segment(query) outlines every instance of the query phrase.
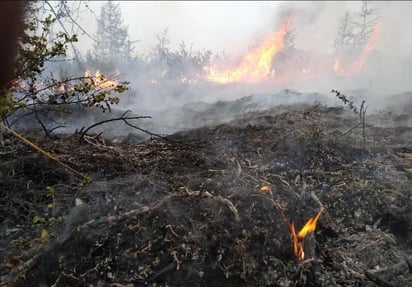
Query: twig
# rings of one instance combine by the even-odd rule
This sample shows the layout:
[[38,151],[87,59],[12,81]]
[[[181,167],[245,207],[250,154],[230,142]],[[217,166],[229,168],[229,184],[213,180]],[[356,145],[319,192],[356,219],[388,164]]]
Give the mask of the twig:
[[313,191],[310,194],[311,198],[316,201],[316,202],[319,206],[321,211],[320,211],[321,213],[324,209],[323,205],[319,199]]
[[360,112],[360,120],[362,124],[362,130],[363,144],[365,144],[365,118],[367,107],[365,107],[365,101],[363,100],[361,105]]
[[351,128],[347,131],[340,135],[342,137],[346,135],[356,128],[360,126],[362,124],[360,123],[357,124]]
[[120,116],[121,117],[109,119],[98,122],[90,126],[84,130],[82,128],[82,132],[79,141],[83,140],[84,137],[89,130],[97,126],[110,122],[124,120],[127,124],[126,120],[136,119],[147,118],[152,118],[149,116],[143,116],[125,117],[125,115],[131,111],[127,111]]
[[234,204],[228,199],[221,196],[217,196],[216,199],[227,205],[230,210],[234,215],[235,216],[235,220],[239,222],[240,220],[239,214]]
[[159,134],[153,133],[147,130],[141,128],[132,124],[127,121],[127,118],[123,118],[125,119],[122,119],[127,125],[141,131],[150,135],[150,136],[154,136],[170,142],[177,142]]
[[349,107],[355,114],[359,116],[359,123],[355,126],[350,129],[346,132],[341,135],[342,136],[346,135],[347,134],[357,127],[361,125],[362,125],[362,132],[363,144],[365,144],[365,120],[367,108],[365,105],[366,101],[364,99],[362,102],[359,110],[356,108],[353,101],[348,100],[346,96],[338,91],[332,89],[331,93],[332,92],[335,93],[338,98],[345,104],[349,106]]
[[73,18],[71,15],[70,11],[67,10],[70,10],[66,7],[65,6],[66,10],[67,14],[66,14],[67,16],[72,22],[74,24],[83,32],[83,34],[87,35],[88,37],[96,43],[98,43],[98,41],[93,37],[75,20]]
[[[53,7],[49,2],[50,1],[45,1],[45,2],[49,7],[59,23],[62,28],[66,34],[66,35],[70,35],[67,30],[66,28],[60,19],[57,15],[57,14]],[[74,45],[73,42],[70,42],[71,45],[74,53],[74,55],[77,61],[78,66],[82,69],[84,70],[84,68],[80,60],[80,58],[78,52],[78,51]]]

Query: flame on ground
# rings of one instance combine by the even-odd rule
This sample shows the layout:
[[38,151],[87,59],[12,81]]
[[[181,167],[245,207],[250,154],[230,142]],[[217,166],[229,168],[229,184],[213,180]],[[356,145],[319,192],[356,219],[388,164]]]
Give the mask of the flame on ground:
[[205,67],[206,75],[207,80],[218,83],[231,83],[235,82],[256,83],[261,82],[274,75],[275,71],[272,67],[272,60],[277,53],[283,49],[284,43],[284,38],[289,29],[290,23],[285,21],[279,31],[269,36],[257,47],[245,55],[240,65],[236,68],[221,71],[214,67]]
[[304,246],[303,242],[306,236],[316,230],[317,223],[323,210],[322,208],[321,208],[317,215],[316,215],[308,220],[298,233],[296,233],[295,228],[294,222],[289,223],[289,228],[292,235],[293,247],[295,256],[297,257],[299,261],[303,261],[305,258]]
[[118,85],[118,81],[109,79],[103,75],[101,74],[100,70],[97,70],[94,77],[89,70],[86,70],[84,74],[84,77],[88,78],[93,79],[95,84],[97,88],[105,89],[106,88],[114,88]]

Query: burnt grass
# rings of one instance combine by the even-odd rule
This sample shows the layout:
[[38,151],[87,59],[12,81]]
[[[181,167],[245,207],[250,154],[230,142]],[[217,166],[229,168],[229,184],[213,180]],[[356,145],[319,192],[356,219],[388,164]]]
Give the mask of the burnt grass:
[[[386,127],[373,126],[373,116],[367,119],[365,143],[359,129],[343,134],[357,123],[357,118],[345,109],[318,105],[284,107],[260,112],[249,112],[229,123],[179,132],[165,139],[154,139],[141,143],[117,144],[92,136],[81,142],[78,135],[59,135],[57,139],[45,139],[38,133],[26,133],[26,137],[68,165],[93,177],[93,182],[85,183],[58,165],[6,134],[2,143],[0,170],[1,178],[0,286],[297,286],[412,286],[412,128],[391,114],[376,115],[393,124]],[[320,204],[324,207],[316,231],[304,239],[305,259],[302,263],[294,255],[288,223],[293,221],[298,229],[320,210]],[[261,186],[270,186],[271,191],[262,191]]]

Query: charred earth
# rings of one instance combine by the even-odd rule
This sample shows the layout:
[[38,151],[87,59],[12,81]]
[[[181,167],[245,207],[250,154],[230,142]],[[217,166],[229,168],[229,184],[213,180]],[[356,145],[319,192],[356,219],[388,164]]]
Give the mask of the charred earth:
[[[359,119],[345,107],[316,104],[278,106],[234,115],[228,122],[179,131],[164,139],[154,138],[135,143],[119,143],[91,136],[81,142],[78,134],[62,134],[52,140],[44,138],[35,133],[25,133],[29,139],[74,169],[91,176],[94,182],[86,183],[7,134],[3,138],[1,150],[0,286],[412,286],[412,110],[385,110],[367,115],[364,137],[360,128],[352,129]],[[294,221],[297,231],[321,209],[322,213],[315,230],[303,239],[304,257],[299,259],[294,252],[290,223]],[[199,120],[203,110],[192,115]],[[207,115],[213,119],[212,108]]]

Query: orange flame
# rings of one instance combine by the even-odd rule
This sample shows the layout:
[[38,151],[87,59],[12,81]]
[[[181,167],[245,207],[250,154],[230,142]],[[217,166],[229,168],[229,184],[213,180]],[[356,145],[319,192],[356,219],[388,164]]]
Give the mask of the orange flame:
[[371,36],[366,44],[363,49],[362,52],[356,61],[352,64],[351,69],[352,73],[357,73],[361,71],[366,61],[366,60],[376,45],[380,32],[381,26],[381,22],[377,22],[375,25],[371,34]]
[[216,67],[206,67],[205,70],[207,73],[206,78],[207,80],[219,83],[225,83],[242,82],[255,83],[260,82],[275,74],[275,71],[272,67],[272,61],[274,57],[284,46],[283,40],[290,26],[289,22],[285,22],[279,31],[269,36],[256,48],[245,55],[239,67],[222,71],[217,70]]
[[118,84],[118,82],[114,80],[110,80],[106,77],[101,74],[100,70],[97,70],[94,77],[92,75],[89,70],[86,70],[84,74],[84,77],[93,79],[95,84],[97,88],[105,89],[106,88],[115,88]]
[[293,244],[294,252],[299,261],[303,261],[305,257],[303,239],[309,234],[315,231],[316,229],[317,223],[320,217],[321,213],[323,209],[321,209],[316,216],[313,217],[309,219],[297,234],[296,234],[294,222],[291,222],[289,225],[290,231],[292,235]]
[[263,185],[260,189],[261,191],[266,192],[271,192],[272,190],[272,188],[271,187],[267,185]]

